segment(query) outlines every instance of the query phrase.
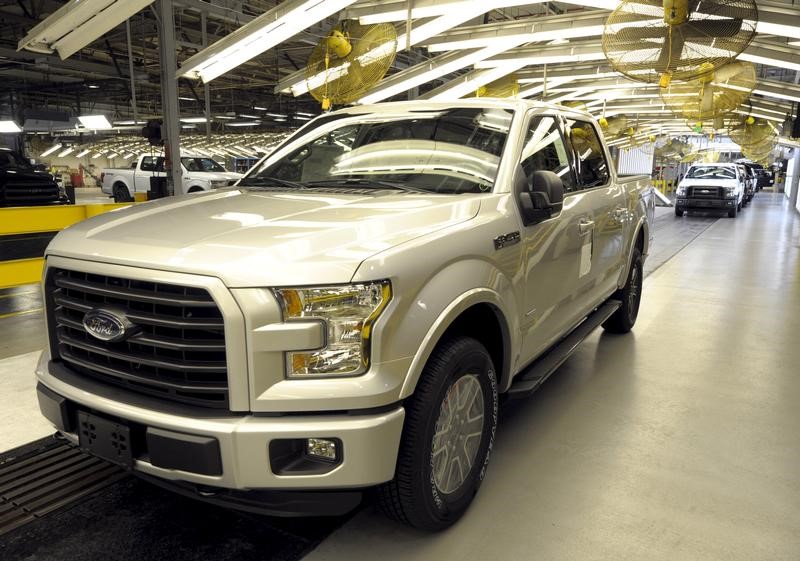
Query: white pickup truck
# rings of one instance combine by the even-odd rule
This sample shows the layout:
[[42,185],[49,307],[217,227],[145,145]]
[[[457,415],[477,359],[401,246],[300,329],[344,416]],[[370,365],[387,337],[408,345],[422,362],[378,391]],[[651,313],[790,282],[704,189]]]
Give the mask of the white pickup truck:
[[[133,200],[135,192],[147,192],[150,188],[150,177],[164,177],[164,157],[159,155],[142,155],[128,168],[114,168],[104,169],[101,174],[102,192],[114,197],[115,202],[128,202]],[[231,186],[242,177],[242,174],[227,171],[217,162],[206,156],[181,153],[182,173],[182,190],[178,194],[185,194]]]
[[692,164],[676,189],[675,214],[679,218],[686,212],[691,210],[710,211],[725,211],[730,218],[735,218],[746,202],[745,196],[748,179],[747,172],[743,165],[734,163]]
[[488,470],[502,396],[526,396],[535,391],[589,333],[600,326],[613,333],[627,333],[636,322],[642,291],[642,265],[649,247],[655,196],[648,176],[617,177],[598,126],[589,114],[550,104],[484,98],[446,103],[417,101],[352,107],[311,120],[251,170],[236,187],[179,199],[170,198],[95,217],[62,231],[47,248],[44,292],[49,344],[36,368],[40,411],[72,442],[157,484],[204,500],[275,514],[338,514],[355,507],[369,490],[389,516],[419,528],[437,531],[455,522],[467,508]]

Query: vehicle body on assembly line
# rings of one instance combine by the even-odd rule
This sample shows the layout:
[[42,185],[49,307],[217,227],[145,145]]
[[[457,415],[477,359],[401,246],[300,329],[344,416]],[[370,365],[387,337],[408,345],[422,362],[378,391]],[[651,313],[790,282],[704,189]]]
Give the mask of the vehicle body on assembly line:
[[158,484],[200,498],[271,513],[334,514],[352,509],[368,489],[388,515],[416,527],[435,531],[455,522],[467,508],[485,475],[496,430],[500,395],[528,396],[562,363],[577,344],[599,325],[617,334],[629,331],[637,318],[654,206],[653,190],[648,176],[617,177],[595,121],[588,114],[558,106],[525,101],[480,99],[445,103],[415,101],[348,108],[313,119],[252,169],[235,188],[133,207],[85,221],[60,233],[48,248],[44,285],[50,345],[37,366],[40,409],[66,437],[93,453],[120,463]]
[[22,154],[7,148],[0,148],[0,206],[22,206],[56,204],[66,204],[70,203],[64,188],[56,183],[55,178],[49,172],[36,169]]
[[[164,155],[142,155],[128,168],[114,168],[104,169],[101,175],[102,191],[107,194],[114,197],[115,202],[128,202],[133,200],[135,192],[147,192],[150,188],[150,177],[165,177],[164,162]],[[182,152],[181,156],[182,174],[182,191],[175,194],[183,194],[204,191],[232,186],[241,178],[242,174],[227,171],[218,163],[209,157]]]
[[747,179],[744,168],[741,164],[731,163],[710,163],[708,164],[695,164],[691,166],[679,184],[676,191],[675,214],[680,217],[688,210],[718,210],[727,211],[729,217],[735,218],[743,206]]

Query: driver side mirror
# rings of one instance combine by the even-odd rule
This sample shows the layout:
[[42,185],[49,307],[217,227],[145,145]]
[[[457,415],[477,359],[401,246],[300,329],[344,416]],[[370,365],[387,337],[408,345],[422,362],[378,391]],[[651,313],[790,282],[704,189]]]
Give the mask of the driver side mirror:
[[524,225],[532,225],[544,221],[561,212],[563,205],[564,192],[562,179],[552,171],[536,171],[532,173],[529,179],[520,166],[519,172],[521,178],[517,178],[515,186],[517,189]]

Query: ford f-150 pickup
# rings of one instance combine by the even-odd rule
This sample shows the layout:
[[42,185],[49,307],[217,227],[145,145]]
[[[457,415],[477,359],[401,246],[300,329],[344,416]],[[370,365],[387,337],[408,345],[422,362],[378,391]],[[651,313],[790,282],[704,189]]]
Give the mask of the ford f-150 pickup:
[[450,525],[465,512],[488,470],[502,396],[526,396],[534,392],[588,334],[601,325],[612,333],[628,333],[637,319],[642,291],[642,264],[648,252],[654,200],[649,177],[618,177],[597,123],[585,112],[528,101],[478,99],[448,103],[414,101],[348,108],[313,119],[260,162],[233,188],[152,202],[89,219],[60,233],[48,248],[43,282],[49,343],[36,369],[40,410],[70,441],[155,483],[206,500],[264,512],[298,514],[337,514],[355,507],[367,490],[389,516],[418,528],[436,530]]
[[[114,168],[104,169],[101,175],[102,191],[114,198],[115,202],[128,202],[134,200],[134,192],[147,192],[150,188],[150,177],[165,177],[164,164],[164,157],[159,155],[143,155],[129,168]],[[182,153],[181,159],[182,173],[182,189],[175,194],[191,193],[232,186],[243,175],[238,173],[226,171],[222,166],[209,157]]]

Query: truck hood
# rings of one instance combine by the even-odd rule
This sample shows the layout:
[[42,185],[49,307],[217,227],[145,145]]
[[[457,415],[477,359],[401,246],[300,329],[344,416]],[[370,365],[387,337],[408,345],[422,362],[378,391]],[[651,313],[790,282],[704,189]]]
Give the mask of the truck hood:
[[724,178],[702,179],[685,178],[680,182],[680,186],[690,187],[691,186],[727,187],[735,187],[739,184],[737,179]]
[[305,285],[348,282],[365,259],[399,244],[475,217],[479,209],[481,195],[432,195],[385,191],[316,190],[305,192],[273,192],[238,189],[226,189],[187,197],[176,197],[125,208],[88,219],[61,232],[48,246],[47,255],[52,255],[154,269],[200,274],[218,277],[230,287]]
[[196,178],[208,181],[237,180],[244,176],[243,174],[232,172],[212,172],[190,171],[183,170],[186,177],[196,177]]

